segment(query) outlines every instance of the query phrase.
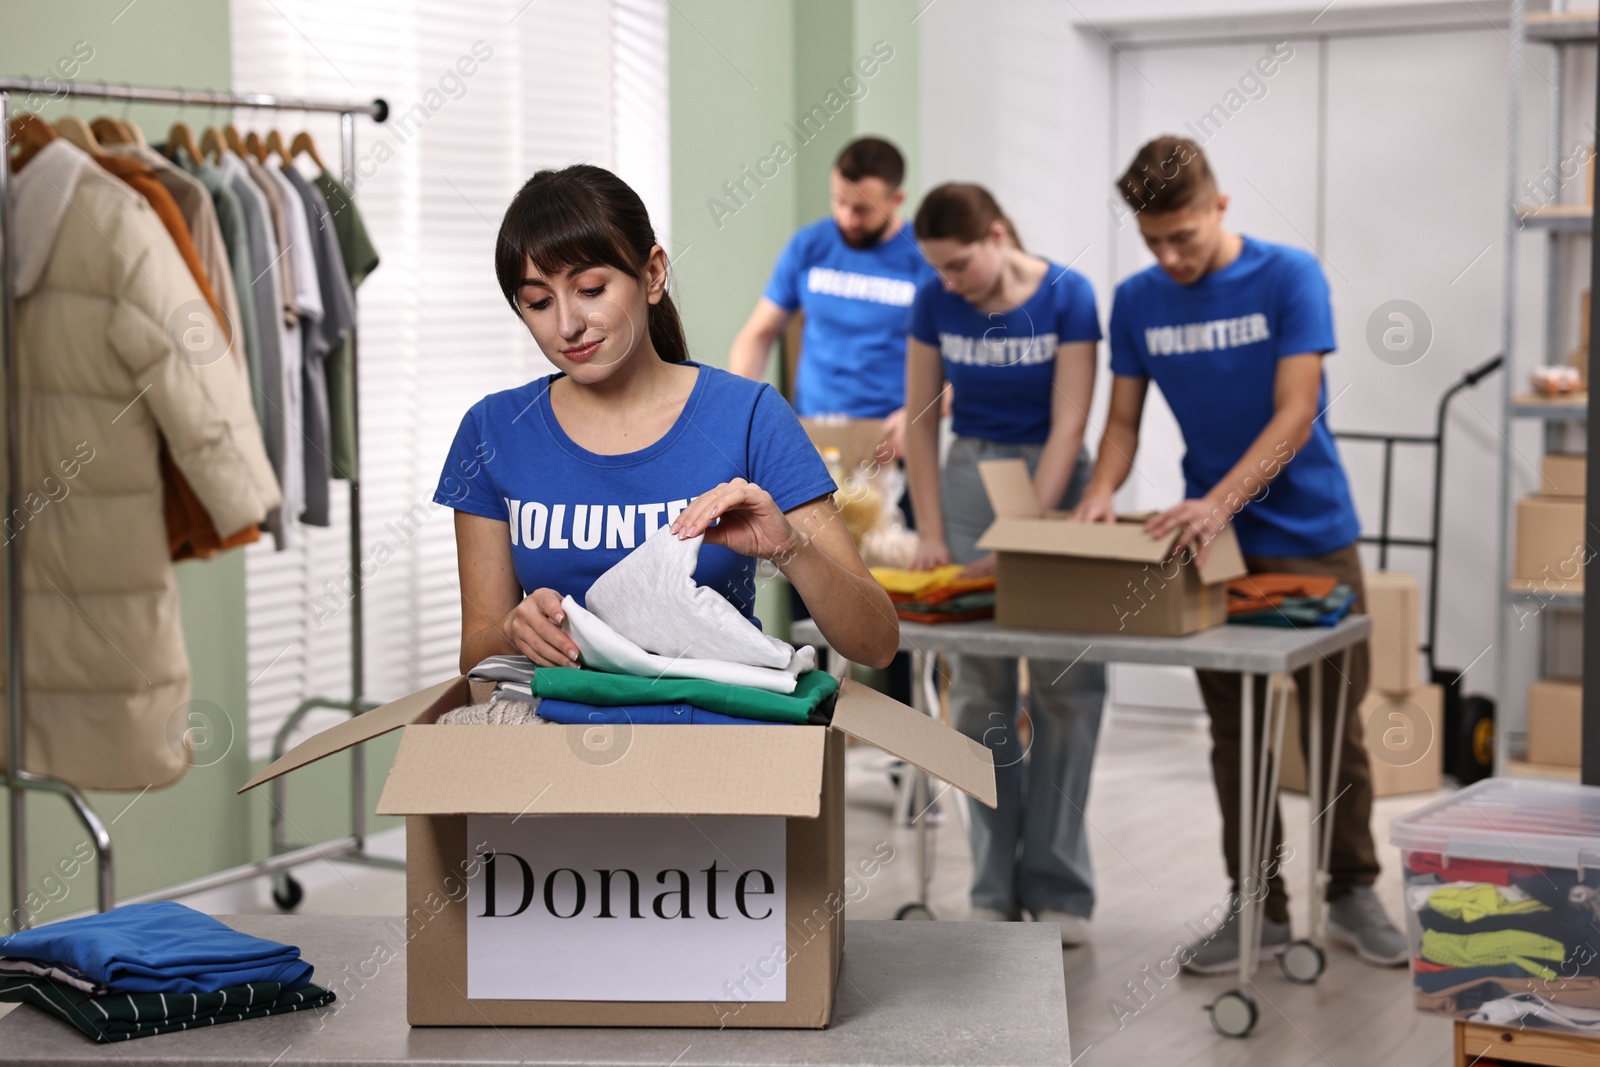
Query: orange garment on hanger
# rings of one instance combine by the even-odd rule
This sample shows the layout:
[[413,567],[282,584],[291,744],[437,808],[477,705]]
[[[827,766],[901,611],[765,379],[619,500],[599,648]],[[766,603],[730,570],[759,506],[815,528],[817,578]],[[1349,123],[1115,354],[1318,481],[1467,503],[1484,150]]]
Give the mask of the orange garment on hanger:
[[[256,542],[260,539],[259,526],[252,524],[223,537],[218,532],[209,514],[168,453],[163,441],[159,465],[163,476],[164,506],[170,553],[174,562],[192,558],[206,559],[224,550]],[[130,186],[148,202],[171,237],[221,329],[227,330],[215,292],[201,264],[200,258],[178,205],[150,168],[133,157],[97,154],[93,158],[104,169]]]
[[1287,597],[1321,598],[1327,596],[1339,582],[1334,576],[1268,573],[1251,573],[1227,583],[1229,614],[1257,611],[1280,606]]

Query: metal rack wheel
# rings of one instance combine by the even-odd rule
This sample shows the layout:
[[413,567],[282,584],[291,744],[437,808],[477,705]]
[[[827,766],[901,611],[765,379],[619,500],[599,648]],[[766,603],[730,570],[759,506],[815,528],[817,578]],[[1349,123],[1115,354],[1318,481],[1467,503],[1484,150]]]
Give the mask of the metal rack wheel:
[[1212,1025],[1217,1032],[1225,1036],[1241,1038],[1249,1034],[1257,1021],[1258,1013],[1255,1001],[1247,994],[1238,989],[1228,991],[1218,996],[1208,1009]]

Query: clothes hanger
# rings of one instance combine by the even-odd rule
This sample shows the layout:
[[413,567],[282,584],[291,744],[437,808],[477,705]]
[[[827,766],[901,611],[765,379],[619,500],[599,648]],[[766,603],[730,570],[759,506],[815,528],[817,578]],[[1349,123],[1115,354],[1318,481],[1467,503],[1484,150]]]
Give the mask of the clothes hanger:
[[9,125],[10,144],[15,146],[16,153],[12,161],[13,171],[20,171],[40,149],[58,137],[56,131],[46,122],[33,113],[19,113],[12,118]]
[[244,142],[246,150],[260,163],[265,163],[267,155],[264,143],[261,138],[254,130],[247,134]]
[[295,135],[290,146],[289,159],[291,160],[303,152],[308,155],[320,170],[327,171],[327,167],[320,158],[310,134],[306,130]]
[[181,91],[180,108],[177,118],[171,127],[167,136],[165,148],[168,158],[176,160],[179,149],[185,152],[193,163],[198,164],[205,158],[201,149],[197,146],[191,128],[182,120],[188,105],[188,91]]
[[[148,143],[141,128],[131,117],[131,110],[133,101],[131,95],[124,100],[124,110],[120,120],[121,124],[130,135],[135,143],[143,147],[148,147]],[[125,83],[125,87],[131,92],[133,88],[131,81]]]
[[229,150],[242,157],[248,153],[236,127],[230,123],[224,126],[222,130],[224,141]]
[[57,134],[84,151],[94,154],[100,154],[102,150],[90,126],[80,116],[69,114],[61,117],[54,123]]
[[284,145],[281,135],[277,129],[272,129],[268,133],[264,142],[263,160],[276,153],[280,158],[284,167],[290,163],[290,155]]
[[102,145],[115,145],[136,143],[129,130],[119,120],[106,116],[101,116],[90,122],[90,128],[96,139]]

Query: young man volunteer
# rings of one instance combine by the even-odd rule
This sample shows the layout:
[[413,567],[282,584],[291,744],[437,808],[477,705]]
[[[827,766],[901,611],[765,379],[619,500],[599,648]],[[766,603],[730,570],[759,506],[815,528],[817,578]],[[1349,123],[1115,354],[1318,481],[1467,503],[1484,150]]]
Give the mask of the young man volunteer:
[[[1157,263],[1118,285],[1110,318],[1112,389],[1106,428],[1091,481],[1074,515],[1089,522],[1113,520],[1112,495],[1130,473],[1148,385],[1154,379],[1178,422],[1186,449],[1182,462],[1187,499],[1151,520],[1147,528],[1157,536],[1179,529],[1178,549],[1202,554],[1223,524],[1233,522],[1249,571],[1333,576],[1356,592],[1353,610],[1362,611],[1363,585],[1357,542],[1360,530],[1345,474],[1322,413],[1328,402],[1321,361],[1335,346],[1327,284],[1312,254],[1242,236],[1222,227],[1229,198],[1219,190],[1200,147],[1188,140],[1164,135],[1142,147],[1117,185]],[[1324,663],[1325,707],[1332,708],[1344,685],[1347,712],[1333,807],[1327,932],[1375,965],[1398,965],[1407,959],[1407,946],[1372,889],[1379,870],[1370,824],[1372,792],[1363,725],[1356,712],[1368,685],[1368,647],[1354,647],[1344,676],[1336,659]],[[1211,726],[1213,774],[1223,818],[1223,849],[1230,877],[1237,878],[1239,850],[1240,741],[1240,676],[1230,672],[1198,671]],[[1267,876],[1261,951],[1275,956],[1291,938],[1284,881],[1275,864],[1233,891],[1260,896],[1259,878]],[[1219,974],[1236,966],[1239,950],[1236,908],[1220,929],[1194,945],[1188,971]],[[1308,708],[1308,668],[1295,675],[1302,710]],[[1280,856],[1281,825],[1275,812],[1268,856]],[[1335,715],[1324,715],[1324,752],[1331,751]],[[1257,679],[1256,708],[1264,707],[1265,679]]]

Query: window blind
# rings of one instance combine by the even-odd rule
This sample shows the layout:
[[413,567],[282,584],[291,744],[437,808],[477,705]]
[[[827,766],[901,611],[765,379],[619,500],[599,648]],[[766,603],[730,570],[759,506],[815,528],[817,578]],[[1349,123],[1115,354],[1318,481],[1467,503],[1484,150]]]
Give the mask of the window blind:
[[[467,407],[487,393],[520,384],[551,369],[498,292],[492,257],[499,216],[519,185],[537,169],[587,161],[613,169],[640,192],[667,248],[668,202],[666,0],[619,0],[578,4],[549,0],[485,0],[468,4],[432,0],[231,0],[233,72],[236,90],[359,99],[382,96],[392,109],[386,125],[356,119],[354,192],[382,264],[358,290],[362,567],[351,571],[346,486],[336,481],[331,528],[297,527],[294,547],[279,553],[268,539],[246,550],[250,756],[263,759],[285,718],[307,697],[347,698],[350,692],[350,597],[355,582],[365,580],[366,696],[392,699],[456,673],[460,612],[451,511],[431,502],[446,450]],[[310,131],[325,163],[339,174],[338,117],[242,111],[233,117],[240,130]],[[306,720],[306,733],[331,725],[333,713],[315,713]]]

